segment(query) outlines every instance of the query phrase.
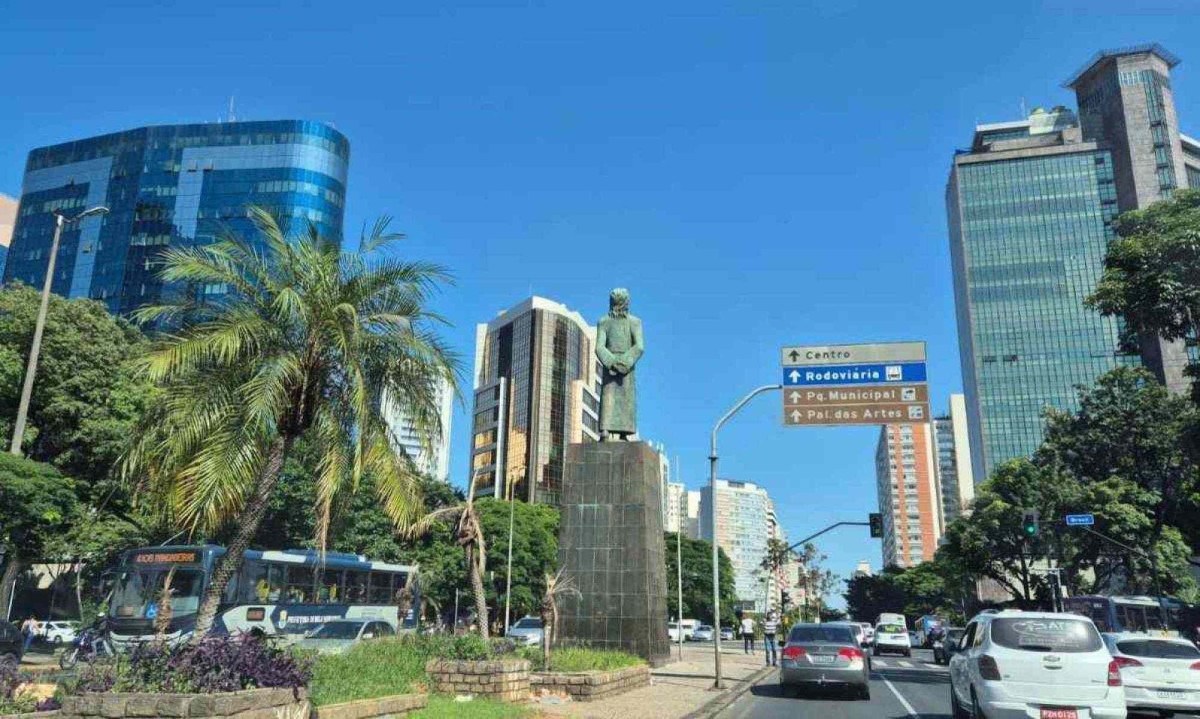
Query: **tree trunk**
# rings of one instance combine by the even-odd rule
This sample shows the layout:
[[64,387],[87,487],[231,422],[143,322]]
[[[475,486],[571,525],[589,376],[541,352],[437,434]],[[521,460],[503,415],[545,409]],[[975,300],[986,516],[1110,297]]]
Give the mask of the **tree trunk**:
[[272,442],[266,462],[258,478],[253,491],[238,519],[238,529],[227,547],[227,551],[218,561],[197,611],[195,628],[190,642],[197,645],[208,633],[213,625],[220,602],[229,581],[241,567],[244,552],[256,534],[266,510],[273,491],[293,442],[292,437],[279,437]]
[[83,621],[82,588],[82,573],[84,565],[82,557],[79,557],[76,565],[75,578],[75,593],[77,601],[77,607],[81,626]]
[[6,619],[11,621],[10,608],[16,583],[22,568],[22,560],[11,549],[10,551],[3,575],[0,579],[0,610]]
[[480,634],[485,639],[489,638],[488,611],[483,581],[484,568],[482,538],[478,537],[473,546],[469,549],[467,558],[469,565],[470,578]]

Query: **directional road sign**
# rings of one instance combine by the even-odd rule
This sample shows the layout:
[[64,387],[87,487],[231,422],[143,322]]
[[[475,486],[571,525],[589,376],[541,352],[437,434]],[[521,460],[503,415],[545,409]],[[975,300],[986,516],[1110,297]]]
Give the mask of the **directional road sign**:
[[1095,524],[1094,514],[1086,513],[1088,514],[1069,514],[1065,516],[1065,521],[1068,526],[1091,526]]
[[789,426],[820,425],[876,425],[892,423],[927,422],[931,419],[928,393],[925,342],[899,342],[889,343],[783,347],[782,352],[784,423]]

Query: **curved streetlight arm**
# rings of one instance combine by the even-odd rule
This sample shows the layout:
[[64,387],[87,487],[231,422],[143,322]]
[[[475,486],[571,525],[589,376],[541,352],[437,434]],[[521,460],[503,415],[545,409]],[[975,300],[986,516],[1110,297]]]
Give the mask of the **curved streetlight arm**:
[[773,384],[759,387],[743,397],[724,415],[720,418],[712,430],[710,452],[710,519],[712,539],[713,606],[715,631],[714,636],[715,688],[719,689],[723,687],[721,658],[720,615],[720,590],[719,549],[717,541],[717,511],[716,506],[717,494],[716,490],[718,454],[717,449],[717,435],[722,426],[747,404],[751,400],[759,394],[784,388],[782,384]]

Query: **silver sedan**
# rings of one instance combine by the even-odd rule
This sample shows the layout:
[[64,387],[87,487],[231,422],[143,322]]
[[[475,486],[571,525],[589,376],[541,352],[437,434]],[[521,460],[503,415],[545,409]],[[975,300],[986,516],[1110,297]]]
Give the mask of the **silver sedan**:
[[791,629],[780,657],[780,684],[783,695],[801,687],[830,687],[849,691],[863,699],[870,699],[869,662],[852,629],[844,625],[798,624]]

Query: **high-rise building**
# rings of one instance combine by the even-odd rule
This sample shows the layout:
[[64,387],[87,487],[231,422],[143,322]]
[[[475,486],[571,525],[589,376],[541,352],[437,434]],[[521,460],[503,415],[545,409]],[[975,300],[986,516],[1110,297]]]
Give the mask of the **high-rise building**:
[[925,423],[914,424],[884,425],[881,429],[876,452],[876,465],[879,505],[883,520],[882,557],[884,566],[910,567],[933,558],[943,531],[941,520],[941,493],[938,487],[933,448],[932,425]]
[[383,399],[383,414],[394,446],[413,459],[420,471],[432,478],[442,481],[449,481],[449,455],[453,402],[453,392],[448,382],[440,381],[437,390],[437,403],[441,431],[438,436],[429,438],[428,442],[423,441],[422,434],[415,425],[411,414],[395,404],[386,393]]
[[1122,323],[1085,308],[1082,301],[1095,289],[1108,243],[1113,239],[1112,219],[1121,212],[1145,206],[1190,183],[1200,186],[1200,145],[1179,132],[1169,73],[1179,61],[1157,44],[1101,52],[1065,84],[1075,91],[1081,119],[1064,107],[1035,111],[1025,120],[977,125],[971,148],[956,152],[950,171],[946,196],[959,337],[974,476],[982,482],[1000,462],[1032,453],[1043,437],[1043,410],[1048,406],[1069,411],[1077,408],[1076,385],[1091,385],[1097,376],[1120,365],[1146,365],[1175,392],[1187,387],[1182,371],[1188,360],[1181,344],[1141,337],[1134,349],[1121,341]]
[[684,523],[683,527],[685,536],[694,539],[701,539],[700,518],[701,491],[690,490],[686,492],[685,501],[686,505]]
[[18,204],[16,199],[0,193],[0,277],[3,277],[3,273],[6,262],[6,258],[16,220]]
[[852,573],[852,578],[869,577],[873,576],[873,572],[869,560],[864,560],[859,561]]
[[477,495],[511,496],[523,500],[557,505],[560,500],[567,444],[599,440],[599,377],[594,353],[595,331],[580,314],[554,301],[534,296],[504,311],[488,323],[477,325],[474,379],[474,404],[469,479],[475,483]]
[[687,492],[683,484],[672,482],[666,484],[666,491],[664,495],[663,518],[664,532],[679,532],[685,529],[686,521],[686,500]]
[[[349,157],[349,140],[326,124],[301,121],[260,121],[146,127],[34,149],[28,155],[18,215],[3,280],[42,286],[58,210],[69,215],[100,204],[110,209],[106,216],[93,216],[64,228],[51,290],[66,297],[100,299],[115,313],[127,314],[143,305],[162,301],[164,288],[158,275],[157,257],[164,248],[207,244],[220,237],[226,229],[253,240],[254,234],[246,212],[247,205],[260,205],[282,219],[287,230],[298,229],[301,222],[313,222],[325,236],[340,241]],[[203,294],[224,294],[226,287],[200,287]]]
[[707,485],[701,489],[700,524],[702,538],[715,542],[728,556],[733,566],[735,591],[739,609],[758,613],[764,609],[764,576],[761,568],[771,533],[770,523],[773,512],[767,491],[752,483],[729,480],[716,480],[716,503],[717,511],[715,532],[712,522],[712,491]]
[[942,523],[943,528],[963,514],[974,497],[974,487],[965,396],[961,394],[950,394],[949,411],[945,416],[936,417],[933,424],[937,453],[937,470],[941,496]]

